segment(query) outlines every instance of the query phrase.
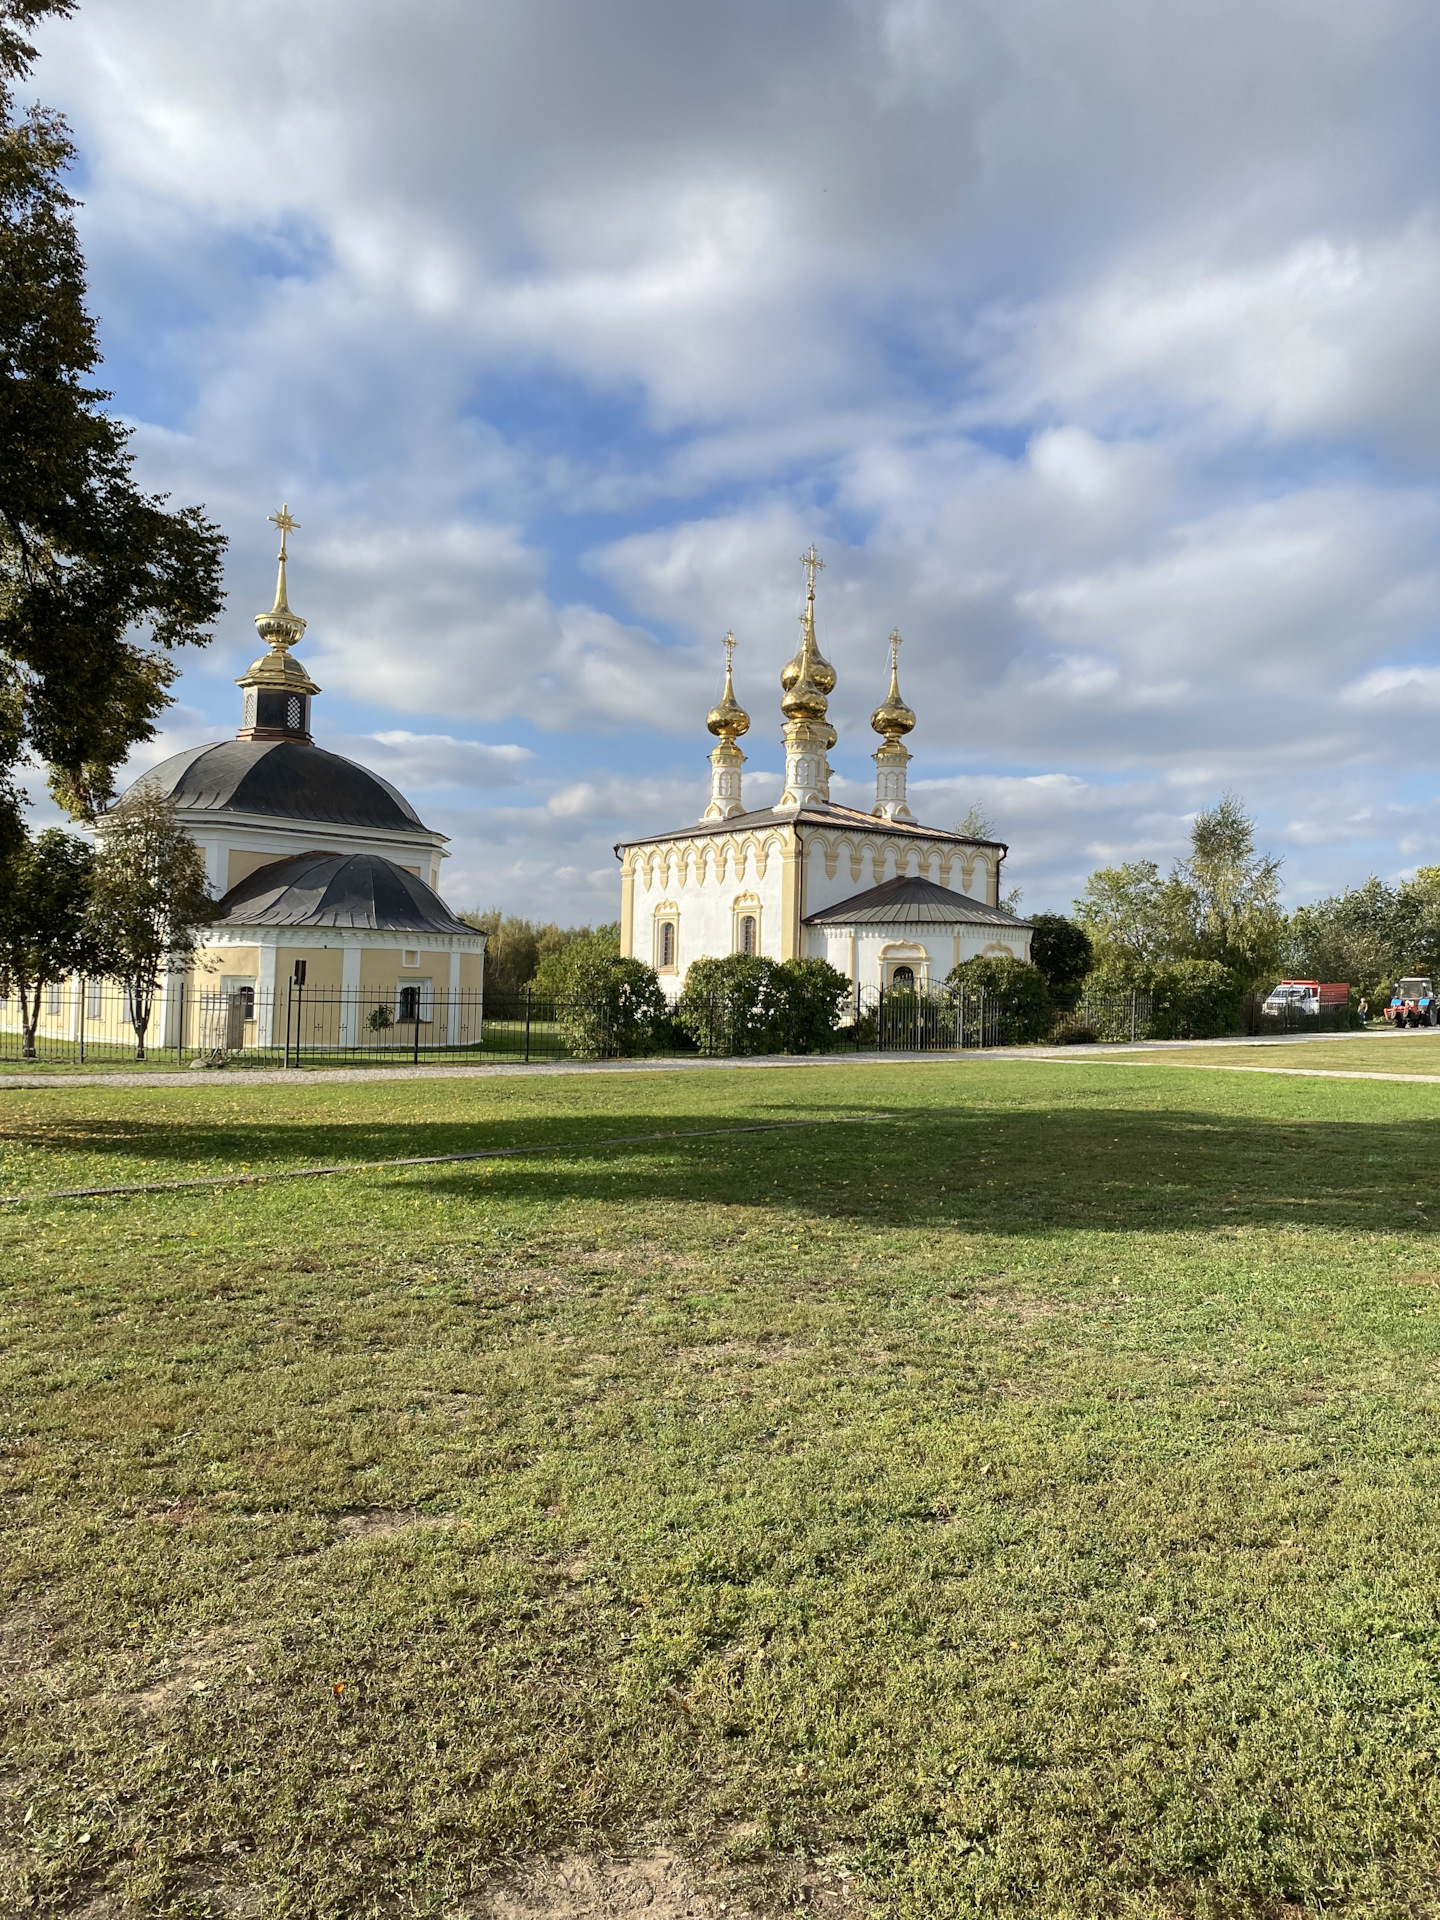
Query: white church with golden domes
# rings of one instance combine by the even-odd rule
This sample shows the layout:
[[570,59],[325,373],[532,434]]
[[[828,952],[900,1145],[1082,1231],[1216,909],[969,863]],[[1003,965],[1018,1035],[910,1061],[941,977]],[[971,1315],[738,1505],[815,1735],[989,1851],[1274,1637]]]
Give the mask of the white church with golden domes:
[[837,672],[819,650],[815,628],[815,576],[823,565],[813,546],[802,559],[809,573],[800,645],[780,674],[786,783],[775,806],[747,812],[742,798],[743,755],[737,743],[751,726],[733,688],[733,636],[728,636],[724,694],[705,722],[713,737],[711,799],[698,823],[616,846],[621,866],[620,950],[655,967],[669,995],[678,995],[689,965],[701,958],[756,952],[778,961],[805,956],[826,959],[857,987],[938,987],[956,964],[984,954],[1029,960],[1031,925],[998,904],[1005,844],[918,824],[907,806],[908,747],[916,716],[901,698],[898,682],[899,633],[891,633],[891,687],[870,721],[877,735],[875,805],[870,813],[831,801],[829,751],[838,738],[827,716]]

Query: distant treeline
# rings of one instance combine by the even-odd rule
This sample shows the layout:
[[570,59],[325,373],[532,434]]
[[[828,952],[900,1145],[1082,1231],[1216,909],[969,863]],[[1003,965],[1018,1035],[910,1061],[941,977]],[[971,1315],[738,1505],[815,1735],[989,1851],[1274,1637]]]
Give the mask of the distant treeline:
[[619,924],[563,927],[554,922],[542,923],[506,914],[498,907],[475,909],[460,916],[466,923],[488,934],[484,971],[487,991],[496,997],[521,993],[528,985],[541,995],[560,995],[568,991],[581,951],[619,954]]

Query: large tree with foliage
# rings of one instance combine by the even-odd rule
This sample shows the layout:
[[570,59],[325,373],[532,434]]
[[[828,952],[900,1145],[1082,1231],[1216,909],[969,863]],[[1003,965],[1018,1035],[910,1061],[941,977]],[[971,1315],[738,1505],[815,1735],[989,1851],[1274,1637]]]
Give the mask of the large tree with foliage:
[[35,1038],[44,991],[50,986],[88,971],[97,961],[91,914],[91,887],[94,859],[92,848],[78,837],[53,828],[13,848],[0,870],[0,994],[19,1000],[23,1058],[36,1057]]
[[1199,813],[1192,824],[1190,855],[1175,871],[1190,893],[1193,954],[1176,956],[1217,961],[1245,986],[1256,984],[1279,967],[1283,941],[1283,919],[1278,902],[1280,859],[1257,852],[1254,825],[1237,796],[1227,791],[1214,808]]
[[214,904],[207,887],[203,855],[179,821],[172,799],[141,781],[103,820],[93,882],[93,922],[104,971],[125,985],[129,1015],[136,1034],[136,1059],[145,1058],[147,1034],[162,973],[185,968],[194,953],[202,929],[213,920]]
[[1225,967],[1241,987],[1257,984],[1280,965],[1285,925],[1278,901],[1280,860],[1257,852],[1254,825],[1236,795],[1227,792],[1215,807],[1198,813],[1192,823],[1189,854],[1164,876],[1155,862],[1146,860],[1094,871],[1075,905],[1075,916],[1094,942],[1098,970],[1109,980],[1136,985],[1154,967],[1182,961],[1209,959]]
[[15,768],[31,753],[48,764],[53,791],[74,814],[89,817],[111,798],[114,770],[137,742],[150,738],[176,675],[175,648],[202,643],[220,608],[223,538],[198,507],[167,510],[163,496],[144,495],[134,484],[128,431],[103,410],[109,394],[89,382],[101,358],[94,320],[86,309],[84,264],[63,177],[75,154],[64,120],[40,106],[17,118],[12,90],[36,58],[27,34],[41,18],[71,14],[74,0],[0,0],[0,832],[13,843],[19,830]]

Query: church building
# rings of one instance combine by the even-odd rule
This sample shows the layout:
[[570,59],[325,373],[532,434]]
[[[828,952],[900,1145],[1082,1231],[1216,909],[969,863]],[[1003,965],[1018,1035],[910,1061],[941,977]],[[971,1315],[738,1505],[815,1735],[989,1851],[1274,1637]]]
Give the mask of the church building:
[[823,565],[813,547],[803,559],[808,579],[800,645],[780,676],[785,770],[784,791],[774,806],[747,812],[742,797],[743,755],[737,743],[751,725],[733,687],[733,636],[727,636],[725,691],[705,723],[714,738],[710,803],[698,823],[621,844],[621,950],[654,965],[668,994],[677,996],[693,960],[744,952],[774,958],[826,958],[857,987],[938,987],[955,964],[983,954],[1029,960],[1031,925],[1000,905],[1000,876],[1007,845],[916,823],[907,804],[908,736],[917,723],[898,688],[899,633],[890,635],[890,689],[870,719],[876,735],[876,800],[870,812],[831,801],[829,751],[838,737],[827,716],[837,672],[819,650],[815,628],[815,577]]
[[[281,538],[274,605],[254,622],[268,649],[239,680],[244,702],[235,738],[186,750],[161,762],[137,782],[170,795],[184,827],[203,852],[211,889],[220,898],[214,923],[204,931],[186,990],[185,1044],[203,1045],[214,1036],[201,1031],[206,1008],[244,1006],[244,1038],[232,1023],[229,1045],[283,1044],[289,984],[301,980],[313,1006],[334,1005],[334,1042],[353,1045],[366,1010],[386,1008],[393,1023],[378,1032],[396,1046],[462,1044],[478,1040],[485,935],[456,918],[437,892],[447,837],[427,826],[397,788],[361,764],[316,746],[311,735],[311,702],[321,691],[294,654],[307,622],[288,607],[287,537],[297,524],[284,507],[273,518]],[[156,1024],[167,1045],[179,1039],[179,980],[171,980]]]

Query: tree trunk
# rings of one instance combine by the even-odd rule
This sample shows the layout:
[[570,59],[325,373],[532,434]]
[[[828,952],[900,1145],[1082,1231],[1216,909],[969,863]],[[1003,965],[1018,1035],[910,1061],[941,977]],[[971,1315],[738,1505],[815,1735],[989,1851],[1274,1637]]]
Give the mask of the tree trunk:
[[32,1061],[37,1058],[36,1037],[43,987],[41,983],[36,983],[33,989],[33,1004],[31,991],[22,984],[19,989],[22,1026],[22,1060]]
[[137,1041],[135,1055],[137,1061],[146,1060],[146,1036],[152,1015],[156,982],[153,978],[147,981],[133,980],[127,983],[131,1012],[131,1018]]

